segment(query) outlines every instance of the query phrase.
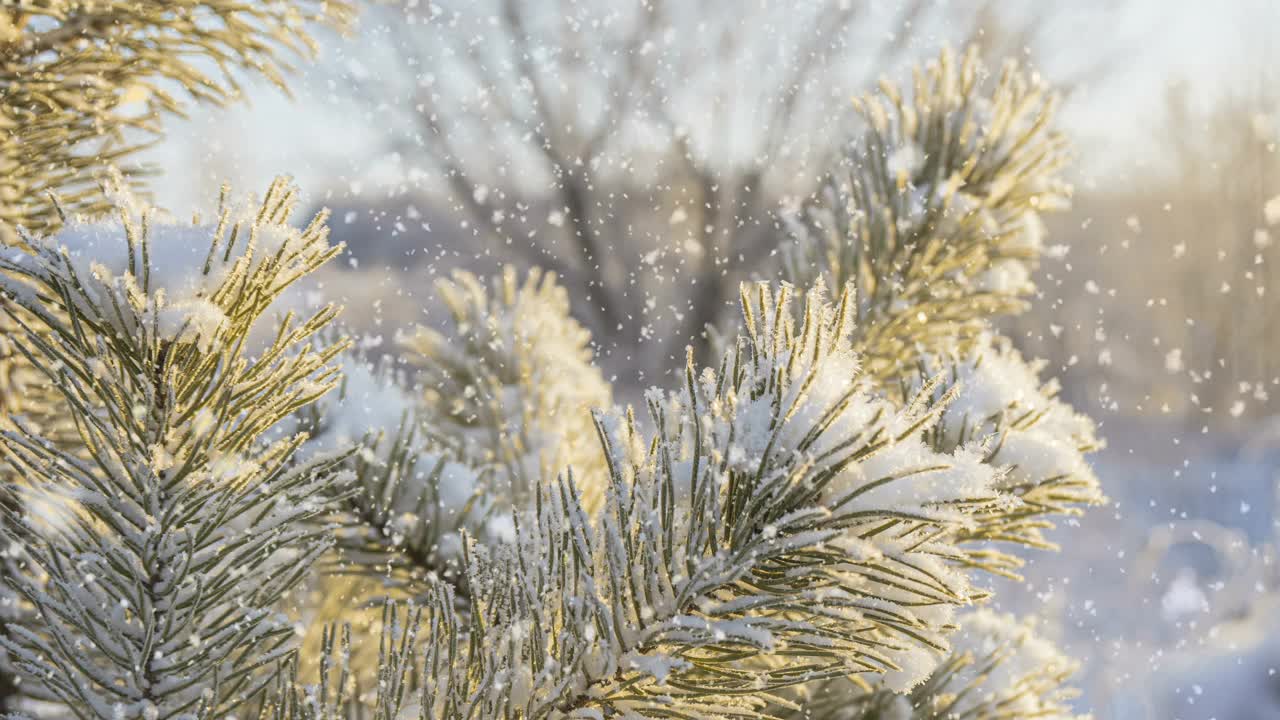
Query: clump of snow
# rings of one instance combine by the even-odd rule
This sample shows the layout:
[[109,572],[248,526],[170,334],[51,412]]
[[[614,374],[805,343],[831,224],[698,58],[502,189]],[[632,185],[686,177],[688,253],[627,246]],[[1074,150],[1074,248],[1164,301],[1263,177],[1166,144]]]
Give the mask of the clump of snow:
[[346,353],[338,359],[343,379],[336,392],[329,393],[318,400],[314,406],[322,421],[321,431],[311,441],[317,449],[328,450],[357,442],[367,437],[378,436],[390,437],[395,435],[403,423],[412,416],[417,399],[404,387],[404,383],[387,363],[375,363],[352,353]]
[[[39,263],[21,248],[8,249],[1,255],[3,262],[58,279],[62,284],[83,288],[83,297],[74,292],[70,297],[89,317],[97,317],[125,337],[154,329],[160,338],[178,342],[192,342],[205,352],[227,319],[216,294],[233,275],[246,272],[245,260],[258,264],[276,256],[293,258],[306,239],[301,231],[287,224],[259,220],[255,203],[246,202],[230,210],[225,223],[181,223],[144,205],[126,191],[115,187],[109,194],[118,212],[99,218],[72,218],[51,236],[30,239],[45,259]],[[219,230],[240,225],[238,244],[229,254]],[[3,289],[21,296],[24,288],[11,280],[4,280]],[[298,268],[282,267],[281,282],[296,278]]]
[[893,150],[886,159],[886,165],[892,178],[910,178],[915,176],[923,164],[925,157],[923,149],[913,142],[907,142]]
[[1027,291],[1032,287],[1031,280],[1031,270],[1024,261],[1006,258],[993,262],[990,267],[978,277],[976,283],[977,287],[984,291],[1008,295],[1016,295]]
[[947,709],[949,717],[988,717],[996,715],[1011,717],[1044,718],[1048,720],[1068,720],[1075,717],[1064,704],[1073,694],[1061,686],[1062,679],[1074,671],[1077,665],[1060,653],[1054,645],[1036,635],[1029,624],[1020,622],[1011,615],[981,609],[961,615],[959,629],[951,638],[953,656],[970,660],[963,667],[947,676],[939,688],[932,689],[932,702]]
[[1009,481],[1013,483],[1036,483],[1052,478],[1068,476],[1096,485],[1096,478],[1084,455],[1101,445],[1092,421],[1056,398],[1057,386],[1054,381],[1044,382],[1038,377],[1044,363],[1027,361],[1004,339],[982,337],[972,352],[954,362],[938,361],[933,364],[950,368],[960,389],[941,420],[946,442],[954,446],[990,437],[994,447],[991,462],[1009,468]]
[[158,303],[157,324],[160,335],[178,342],[188,342],[196,344],[201,352],[207,352],[210,348],[211,341],[226,318],[221,308],[209,300],[202,298],[191,298],[172,303]]
[[1013,224],[1017,231],[1013,233],[1009,240],[1005,241],[1005,248],[1012,249],[1028,253],[1040,253],[1044,248],[1047,231],[1045,224],[1039,213],[1035,211],[1027,210],[1019,215]]
[[[902,691],[924,681],[942,657],[918,639],[924,636],[942,648],[955,606],[965,604],[973,591],[965,574],[942,559],[951,551],[945,539],[932,543],[873,529],[902,516],[941,526],[968,524],[966,501],[980,504],[998,499],[999,469],[985,462],[980,447],[961,446],[946,454],[935,450],[920,438],[928,423],[918,408],[899,408],[878,394],[861,376],[858,359],[851,347],[847,314],[840,314],[821,284],[805,294],[800,322],[789,308],[790,290],[775,291],[762,284],[748,289],[746,333],[730,356],[743,358],[735,374],[724,378],[708,368],[697,377],[691,390],[647,395],[657,425],[665,431],[660,447],[684,503],[694,467],[722,467],[745,483],[755,476],[783,476],[800,468],[832,466],[840,468],[824,486],[817,501],[834,517],[862,518],[837,537],[827,538],[825,547],[839,549],[850,566],[877,567],[881,562],[909,568],[932,579],[952,601],[922,602],[912,586],[895,587],[871,579],[875,571],[843,577],[844,586],[866,596],[841,600],[872,614],[886,612],[911,628],[912,637],[884,624],[885,657],[898,667],[886,672],[885,683]],[[626,467],[626,438],[614,439],[621,425],[616,418],[605,428],[615,453],[614,466]],[[797,543],[774,523],[760,530],[768,538]],[[701,442],[704,458],[691,455]]]

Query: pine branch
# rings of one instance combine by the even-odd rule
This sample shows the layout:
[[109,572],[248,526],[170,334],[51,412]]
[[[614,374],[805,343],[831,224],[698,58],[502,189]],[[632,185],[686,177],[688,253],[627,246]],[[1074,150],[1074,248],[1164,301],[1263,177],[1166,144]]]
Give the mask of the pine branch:
[[424,427],[422,398],[405,376],[386,361],[373,363],[349,352],[341,357],[342,379],[336,392],[308,407],[296,426],[314,437],[302,449],[302,455],[327,452],[333,447],[357,443],[361,449],[345,463],[360,491],[345,500],[336,517],[338,551],[325,571],[336,574],[364,575],[376,580],[383,595],[414,597],[427,590],[422,583],[428,575],[457,576],[461,554],[461,529],[482,532],[497,507],[493,497],[486,490],[488,472],[457,460],[450,449],[430,440]]
[[421,611],[411,605],[402,613],[394,603],[385,603],[382,610],[377,661],[378,674],[373,684],[372,713],[362,714],[364,694],[358,681],[359,673],[351,661],[353,650],[350,625],[325,626],[319,656],[318,682],[310,687],[300,682],[295,660],[279,677],[270,699],[259,712],[259,720],[336,720],[340,718],[367,717],[373,720],[396,720],[419,714],[413,711],[417,704],[413,687],[415,663],[418,653],[418,635],[421,629]]
[[[38,321],[0,296],[0,353],[0,430],[18,430],[18,421],[58,447],[74,452],[84,459],[78,434],[57,391],[20,351],[18,342],[23,326],[9,318],[9,313],[18,313],[28,326],[40,327]],[[13,588],[12,563],[22,556],[11,547],[9,562],[0,562],[0,636],[9,636],[10,626],[31,623],[35,610]],[[0,520],[0,537],[12,537],[23,534],[22,526],[8,524],[6,518],[21,512],[21,502],[8,487],[22,480],[21,466],[10,461],[4,445],[0,443]],[[4,648],[0,646],[0,712],[18,710],[24,702],[36,699],[20,681]]]
[[601,471],[589,411],[612,404],[610,388],[592,363],[589,332],[569,316],[567,295],[552,276],[533,269],[522,282],[510,266],[488,284],[462,271],[437,286],[452,315],[452,324],[442,330],[423,328],[401,340],[419,373],[412,380],[388,365],[376,367],[354,356],[344,360],[344,383],[335,399],[320,403],[303,425],[317,433],[317,449],[329,438],[361,442],[364,451],[348,461],[361,489],[344,507],[337,571],[378,576],[391,587],[375,588],[377,597],[422,594],[424,578],[439,575],[462,589],[462,531],[494,544],[512,541],[511,512],[528,507],[534,489],[566,466],[593,477]]
[[[306,613],[307,629],[292,673],[306,682],[316,682],[325,670],[320,664],[334,627],[353,629],[363,637],[374,637],[384,630],[379,606],[389,600],[409,600],[429,596],[433,579],[453,583],[465,598],[461,531],[482,532],[497,509],[481,472],[452,458],[451,453],[428,440],[420,419],[423,412],[421,396],[389,362],[373,364],[350,352],[341,358],[343,377],[338,390],[306,409],[297,426],[314,437],[299,452],[304,457],[355,442],[361,449],[344,462],[344,469],[352,474],[355,490],[324,521],[335,526],[335,546],[319,565]],[[379,650],[372,642],[357,643],[354,658],[347,657],[353,680],[373,684],[378,678]]]
[[1091,423],[1052,397],[1057,387],[1037,380],[1040,366],[1029,366],[990,331],[990,322],[997,315],[1020,312],[1034,287],[1029,278],[1044,248],[1040,213],[1064,208],[1070,190],[1057,177],[1065,161],[1064,140],[1050,129],[1054,98],[1011,63],[990,88],[972,49],[958,65],[948,52],[916,74],[910,97],[888,82],[858,105],[869,126],[829,179],[823,193],[792,219],[793,238],[784,255],[784,275],[796,282],[856,283],[854,344],[882,393],[900,404],[937,377],[948,379],[933,392],[938,401],[948,392],[959,398],[928,435],[935,450],[946,453],[965,443],[988,442],[987,462],[1001,468],[1010,502],[993,507],[957,535],[974,567],[1012,577],[1023,561],[996,544],[1053,548],[1043,535],[1053,515],[1070,516],[1103,499],[1083,455],[1100,447]]
[[867,126],[816,197],[790,219],[792,238],[784,253],[784,278],[805,287],[821,278],[832,288],[853,281],[857,288],[855,346],[864,357],[868,372],[889,385],[923,355],[973,341],[992,317],[1021,311],[1032,288],[1028,277],[1044,249],[1041,213],[1065,209],[1070,189],[1058,176],[1066,161],[1065,140],[1050,127],[1056,101],[1037,81],[1009,62],[991,87],[973,48],[957,63],[949,52],[916,73],[909,96],[885,80],[879,91],[856,104]]
[[[590,332],[570,316],[567,293],[554,276],[533,268],[522,281],[510,265],[488,283],[467,272],[455,272],[451,281],[437,282],[437,291],[452,314],[452,325],[443,332],[423,327],[403,341],[411,361],[420,368],[419,383],[426,393],[424,419],[434,440],[471,464],[496,467],[493,493],[506,498],[505,506],[523,506],[538,484],[548,482],[568,465],[581,477],[594,479],[602,468],[590,424],[590,410],[612,406],[612,390],[593,363]],[[583,487],[589,505],[598,504],[602,491],[589,484]]]
[[[302,322],[287,313],[265,346],[250,355],[251,330],[289,285],[333,257],[321,216],[302,232],[285,224],[295,201],[294,192],[278,181],[260,206],[221,210],[217,226],[186,228],[158,223],[152,214],[119,201],[119,222],[73,223],[49,242],[26,235],[23,247],[0,255],[0,283],[10,318],[23,328],[17,347],[60,392],[80,437],[84,457],[54,445],[23,422],[0,438],[22,479],[7,486],[22,502],[5,517],[11,543],[22,543],[23,561],[15,569],[15,589],[37,610],[39,622],[15,627],[3,642],[26,679],[80,718],[222,717],[261,692],[270,678],[266,667],[287,654],[293,628],[276,609],[328,545],[327,532],[311,523],[346,493],[346,479],[334,472],[350,451],[339,451],[298,464],[291,462],[305,435],[266,441],[266,431],[335,385],[336,369],[330,363],[342,345],[314,348],[308,342],[337,312],[328,306]],[[185,278],[157,265],[157,255],[186,253]],[[189,241],[202,235],[209,243],[202,249]],[[92,257],[68,247],[92,247]]]
[[1000,544],[1048,550],[1059,549],[1044,536],[1044,530],[1054,528],[1052,518],[1079,516],[1083,507],[1104,503],[1099,482],[1084,456],[1103,447],[1092,421],[1056,398],[1056,381],[1042,382],[1039,376],[1044,363],[1025,361],[1006,338],[982,334],[968,351],[927,358],[914,385],[919,388],[930,377],[945,375],[956,392],[937,424],[927,432],[928,443],[942,453],[979,440],[987,445],[985,461],[1002,469],[1001,489],[1014,501],[975,516],[975,525],[959,530],[955,540],[967,547],[973,565],[1014,579],[1023,559],[995,547]]
[[470,613],[460,617],[449,586],[440,584],[426,611],[420,717],[630,717],[755,718],[793,685],[852,675],[883,678],[904,689],[926,676],[946,649],[952,611],[979,596],[952,564],[961,555],[939,538],[979,509],[999,500],[995,472],[976,452],[936,455],[919,438],[939,409],[916,404],[903,412],[872,396],[856,377],[849,345],[849,294],[830,306],[819,291],[806,296],[803,326],[794,326],[787,290],[775,295],[763,286],[743,293],[747,334],[716,372],[688,370],[683,391],[649,396],[656,433],[646,438],[631,416],[596,415],[609,478],[605,505],[593,519],[582,503],[573,471],[538,489],[533,514],[521,514],[514,545],[473,547],[469,565]]
[[[361,490],[348,500],[339,515],[338,547],[318,584],[320,597],[304,647],[307,659],[317,657],[324,626],[348,622],[365,636],[379,633],[376,606],[387,598],[420,598],[428,591],[430,578],[452,584],[461,610],[466,608],[470,595],[462,556],[464,531],[492,545],[513,541],[512,513],[528,507],[534,490],[567,466],[594,479],[602,473],[589,411],[612,403],[610,389],[592,363],[589,333],[569,316],[567,295],[552,276],[533,270],[521,281],[512,267],[488,284],[464,272],[438,285],[454,321],[442,330],[422,329],[404,341],[420,371],[414,379],[385,363],[376,367],[354,356],[344,360],[344,382],[335,398],[321,402],[304,425],[316,431],[316,450],[332,440],[361,442],[363,450],[347,462]],[[370,645],[360,644],[355,665],[363,680],[372,681],[376,666]],[[300,671],[310,681],[315,663],[302,662]],[[600,505],[597,479],[592,503]]]

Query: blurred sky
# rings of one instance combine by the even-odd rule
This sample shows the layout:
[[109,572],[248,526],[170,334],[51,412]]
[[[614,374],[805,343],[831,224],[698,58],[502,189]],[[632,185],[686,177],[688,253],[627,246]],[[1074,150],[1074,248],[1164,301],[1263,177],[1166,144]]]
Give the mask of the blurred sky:
[[[1065,4],[1054,7],[1054,20],[1045,26],[1033,56],[1049,78],[1101,61],[1104,69],[1098,80],[1071,93],[1060,120],[1077,145],[1081,177],[1140,171],[1157,158],[1159,148],[1148,131],[1158,119],[1163,98],[1170,84],[1187,82],[1193,99],[1204,103],[1226,92],[1245,92],[1275,76],[1274,36],[1280,25],[1280,0],[1131,0],[1100,9]],[[289,100],[264,83],[246,84],[248,104],[224,109],[198,109],[190,120],[171,121],[169,137],[148,155],[163,173],[151,186],[158,204],[180,214],[209,209],[221,181],[230,181],[239,191],[262,190],[276,173],[290,173],[314,203],[379,194],[387,182],[396,180],[396,161],[385,150],[376,131],[384,125],[386,112],[344,93],[336,77],[356,66],[372,40],[358,29],[350,38],[323,32],[319,67],[302,65]],[[1042,13],[1050,4],[1041,0],[1012,0],[1004,5],[1009,13]],[[943,40],[919,35],[911,43],[917,57],[928,57]],[[899,3],[893,0],[872,5],[891,8]],[[965,2],[942,3],[963,9]],[[726,11],[737,0],[725,0]]]

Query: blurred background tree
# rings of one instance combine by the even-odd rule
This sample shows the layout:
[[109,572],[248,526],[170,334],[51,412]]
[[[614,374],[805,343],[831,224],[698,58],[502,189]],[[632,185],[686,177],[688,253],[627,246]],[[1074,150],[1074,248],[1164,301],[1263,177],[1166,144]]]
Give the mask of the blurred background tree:
[[[1280,92],[1269,71],[1263,71],[1255,83],[1205,102],[1184,83],[1173,85],[1165,93],[1160,121],[1150,130],[1162,153],[1152,165],[1102,190],[1086,185],[1076,193],[1076,207],[1089,225],[1053,228],[1070,236],[1097,233],[1105,240],[1092,246],[1079,242],[1070,257],[1074,275],[1053,306],[1038,310],[1036,319],[1020,320],[1028,331],[1051,316],[1057,333],[1028,335],[1028,343],[1058,366],[1079,365],[1082,376],[1108,378],[1111,390],[1103,401],[1183,418],[1190,426],[1227,423],[1261,412],[1280,375],[1280,359],[1274,351],[1280,332],[1280,269],[1273,248],[1280,236],[1280,175]],[[1086,388],[1075,387],[1076,400],[1085,400]]]
[[[691,339],[704,351],[703,330],[731,313],[737,282],[757,272],[782,235],[777,211],[810,195],[856,125],[850,100],[916,56],[918,33],[982,48],[987,58],[1021,55],[1049,19],[1045,14],[1002,12],[993,4],[952,6],[918,0],[888,5],[819,1],[727,7],[718,2],[451,2],[409,3],[372,10],[362,23],[377,39],[373,51],[339,69],[343,86],[380,117],[380,144],[406,168],[407,182],[395,199],[351,204],[347,217],[371,219],[363,228],[334,229],[356,251],[396,265],[429,243],[448,247],[450,226],[463,263],[481,247],[490,261],[541,265],[558,273],[589,314],[581,318],[603,338],[607,367],[621,376],[657,371]],[[400,229],[402,242],[376,251],[362,232],[385,242],[386,229]],[[1082,82],[1106,66],[1092,60],[1074,71],[1068,82]],[[655,353],[653,340],[672,337]]]

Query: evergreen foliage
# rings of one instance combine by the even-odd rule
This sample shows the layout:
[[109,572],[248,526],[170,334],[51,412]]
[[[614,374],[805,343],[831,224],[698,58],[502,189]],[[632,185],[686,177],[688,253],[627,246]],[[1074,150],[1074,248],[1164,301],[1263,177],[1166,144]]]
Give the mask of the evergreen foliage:
[[[60,392],[85,452],[62,450],[15,416],[16,429],[0,434],[13,474],[6,489],[21,501],[5,517],[14,587],[35,612],[36,623],[15,625],[4,643],[36,695],[61,702],[77,718],[224,717],[257,694],[269,677],[263,668],[286,656],[294,629],[276,609],[330,542],[328,530],[311,522],[346,492],[344,477],[334,472],[346,451],[292,463],[305,435],[266,442],[266,431],[333,386],[338,372],[330,363],[342,345],[314,348],[305,343],[337,313],[328,306],[303,321],[286,314],[263,349],[249,354],[250,331],[287,286],[332,257],[322,218],[301,232],[286,225],[294,194],[278,182],[259,207],[223,208],[215,226],[172,226],[122,203],[117,221],[73,222],[52,242],[27,235],[23,246],[0,257],[5,309],[24,332],[14,344]],[[155,260],[165,252],[204,258],[182,268],[190,275],[165,276]]]
[[[399,355],[372,362],[326,328],[338,311],[325,305],[300,322],[281,299],[288,288],[333,256],[320,218],[301,231],[287,224],[295,193],[277,182],[259,205],[223,206],[213,225],[169,223],[120,193],[108,194],[112,218],[70,221],[49,237],[27,232],[0,257],[0,303],[17,335],[0,348],[1,383],[39,371],[57,393],[49,402],[5,406],[3,480],[7,578],[19,600],[2,642],[29,695],[77,718],[533,718],[829,719],[1070,717],[1069,662],[1017,620],[985,610],[981,573],[1015,576],[1026,548],[1052,548],[1043,530],[1102,497],[1084,455],[1099,445],[1093,424],[1054,396],[1056,388],[994,331],[991,318],[1022,309],[1044,243],[1038,214],[1064,205],[1063,141],[1050,130],[1052,96],[1012,65],[992,83],[974,57],[944,55],[917,73],[910,97],[890,84],[859,104],[867,125],[820,194],[800,209],[783,244],[782,279],[742,285],[739,322],[712,366],[699,367],[691,350],[672,387],[648,391],[643,412],[614,406],[611,387],[592,362],[592,342],[553,275],[507,269],[491,281],[460,272],[437,286],[450,320],[403,337]],[[252,42],[231,53],[242,60],[267,51]]]
[[[553,276],[533,268],[521,282],[516,269],[508,266],[489,284],[467,272],[454,273],[452,280],[437,282],[437,292],[452,313],[447,334],[423,327],[404,341],[410,361],[421,368],[420,382],[425,391],[427,419],[433,436],[475,464],[496,466],[499,477],[492,483],[493,492],[508,495],[510,504],[524,504],[536,486],[549,481],[565,467],[572,467],[585,478],[597,478],[602,467],[590,420],[590,410],[612,406],[612,390],[593,363],[590,333],[570,315],[569,297]],[[599,499],[598,484],[583,487],[589,504]]]
[[822,278],[833,288],[852,280],[857,292],[855,344],[873,374],[892,382],[895,373],[908,372],[922,352],[962,347],[987,328],[993,317],[1020,311],[1034,288],[1029,278],[1044,247],[1044,226],[1039,214],[1066,208],[1070,189],[1058,176],[1066,162],[1065,139],[1051,129],[1055,97],[1011,61],[992,85],[974,50],[958,61],[949,51],[915,72],[910,95],[885,80],[879,92],[855,103],[867,126],[860,138],[853,142],[816,197],[789,218],[794,241],[784,247],[783,277],[801,288]]
[[[570,316],[568,296],[553,276],[532,269],[523,279],[510,266],[488,283],[461,271],[435,285],[451,314],[442,328],[420,328],[400,339],[406,361],[419,370],[415,379],[386,362],[371,363],[353,354],[343,359],[344,381],[336,394],[317,403],[305,424],[317,437],[305,450],[324,450],[333,442],[362,441],[363,450],[347,462],[360,490],[346,501],[338,520],[337,548],[319,585],[319,597],[299,671],[308,678],[322,655],[325,620],[348,622],[368,636],[380,633],[382,599],[424,598],[432,592],[428,577],[448,580],[467,603],[463,536],[469,534],[491,544],[514,540],[513,509],[529,508],[536,488],[554,480],[556,468],[581,468],[594,483],[583,495],[589,506],[598,506],[604,492],[603,467],[590,410],[612,406],[611,389],[591,360],[588,332]],[[356,643],[358,678],[373,684],[378,654],[371,643]]]

